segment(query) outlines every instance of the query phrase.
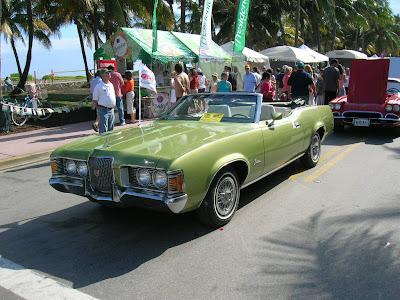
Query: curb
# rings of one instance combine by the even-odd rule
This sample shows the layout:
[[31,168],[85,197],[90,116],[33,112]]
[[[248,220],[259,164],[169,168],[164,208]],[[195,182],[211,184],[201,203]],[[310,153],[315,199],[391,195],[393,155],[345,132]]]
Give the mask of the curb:
[[55,150],[50,150],[48,151],[35,153],[27,155],[10,158],[6,159],[0,160],[0,171],[3,171],[8,170],[14,168],[20,167],[34,163],[40,162],[43,161],[49,161],[50,154]]

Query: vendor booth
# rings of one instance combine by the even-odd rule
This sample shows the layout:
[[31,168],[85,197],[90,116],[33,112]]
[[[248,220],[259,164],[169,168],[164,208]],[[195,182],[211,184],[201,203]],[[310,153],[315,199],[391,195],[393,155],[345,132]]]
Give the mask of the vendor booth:
[[[167,69],[169,75],[177,62],[181,62],[197,68],[201,67],[205,76],[210,79],[213,72],[222,72],[224,65],[232,60],[230,55],[224,51],[221,47],[214,43],[212,51],[202,51],[200,56],[200,35],[166,31],[157,31],[158,50],[152,53],[153,34],[151,29],[120,28],[112,37],[111,39],[104,44],[94,54],[94,61],[115,58],[117,61],[117,71],[124,75],[126,70],[133,70],[133,64],[136,60],[140,60],[148,66],[156,75],[161,73]],[[170,78],[165,78],[165,87],[157,87],[157,94],[151,94],[150,91],[143,89],[140,91],[144,105],[144,110],[145,116],[152,117],[159,117],[170,105]],[[136,90],[135,95],[137,96],[140,90]]]
[[327,62],[329,61],[329,57],[309,48],[307,45],[304,44],[300,46],[299,49],[301,49],[305,51],[310,55],[315,58],[318,62]]
[[353,50],[348,50],[344,49],[342,50],[335,50],[327,52],[326,55],[327,56],[331,59],[335,58],[338,59],[339,63],[347,67],[351,67],[351,61],[354,59],[365,59],[369,57],[364,53]]

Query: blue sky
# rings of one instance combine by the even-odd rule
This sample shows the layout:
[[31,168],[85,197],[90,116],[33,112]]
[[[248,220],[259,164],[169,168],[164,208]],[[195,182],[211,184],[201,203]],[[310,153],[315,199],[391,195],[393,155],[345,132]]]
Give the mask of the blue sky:
[[[58,72],[84,70],[84,66],[79,41],[77,34],[75,25],[65,27],[61,31],[61,39],[55,38],[52,39],[53,46],[51,50],[47,50],[35,41],[33,48],[33,57],[29,73],[33,75],[35,70],[39,79],[47,74],[50,74],[52,69],[56,73]],[[17,73],[17,68],[10,44],[5,42],[2,37],[1,46],[1,77],[4,78],[12,73]],[[21,65],[21,68],[24,68],[26,57],[26,47],[21,43],[17,43],[17,49]],[[389,0],[390,6],[395,14],[400,14],[400,0]],[[89,68],[93,69],[93,50],[85,45]],[[58,75],[84,75],[83,71],[82,72],[66,73],[61,73]]]

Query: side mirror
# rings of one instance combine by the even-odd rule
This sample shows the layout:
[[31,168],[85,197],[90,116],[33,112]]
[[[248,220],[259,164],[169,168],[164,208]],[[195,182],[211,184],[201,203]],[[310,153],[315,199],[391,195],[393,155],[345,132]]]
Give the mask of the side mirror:
[[283,118],[283,114],[279,112],[273,112],[272,115],[272,119],[275,120],[281,120]]

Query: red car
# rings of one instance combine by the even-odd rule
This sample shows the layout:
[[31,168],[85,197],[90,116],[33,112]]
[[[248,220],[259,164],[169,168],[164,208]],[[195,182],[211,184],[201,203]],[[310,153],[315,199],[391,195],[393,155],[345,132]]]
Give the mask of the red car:
[[388,78],[389,65],[390,59],[378,59],[370,60],[358,59],[352,61],[351,68],[351,73],[348,92],[348,96],[342,96],[331,101],[329,104],[334,116],[335,128],[337,130],[343,129],[345,125],[368,127],[395,127],[400,126],[400,79]]

